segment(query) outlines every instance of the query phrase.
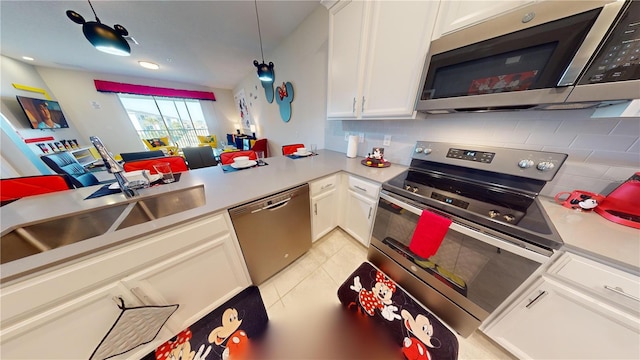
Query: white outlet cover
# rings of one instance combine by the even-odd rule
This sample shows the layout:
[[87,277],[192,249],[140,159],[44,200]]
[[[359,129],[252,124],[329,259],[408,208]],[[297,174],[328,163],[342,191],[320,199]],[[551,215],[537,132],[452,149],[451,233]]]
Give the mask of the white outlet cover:
[[364,142],[365,134],[363,133],[359,133],[359,143],[363,143]]

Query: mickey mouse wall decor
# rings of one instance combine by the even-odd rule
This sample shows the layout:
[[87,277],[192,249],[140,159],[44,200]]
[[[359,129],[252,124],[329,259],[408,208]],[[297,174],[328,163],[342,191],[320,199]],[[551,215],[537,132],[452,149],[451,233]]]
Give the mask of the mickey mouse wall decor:
[[266,99],[268,103],[272,103],[274,99],[273,81],[261,81],[261,84],[265,91],[265,99]]
[[280,115],[284,122],[289,122],[291,115],[291,103],[294,97],[294,92],[292,84],[289,82],[283,82],[282,85],[276,88],[276,94],[275,98],[280,108]]

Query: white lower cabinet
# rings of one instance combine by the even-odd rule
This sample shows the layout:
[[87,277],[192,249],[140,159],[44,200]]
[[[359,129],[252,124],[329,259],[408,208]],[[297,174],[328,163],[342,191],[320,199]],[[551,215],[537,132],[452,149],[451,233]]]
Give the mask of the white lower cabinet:
[[344,210],[341,225],[344,230],[365,246],[369,246],[373,223],[377,206],[377,202],[380,185],[367,181],[351,175],[347,175],[346,180],[347,184],[344,199]]
[[345,211],[344,230],[367,247],[370,241],[370,235],[374,217],[374,213],[376,204],[375,200],[366,197],[357,193],[352,190],[348,190],[346,198]]
[[338,204],[337,190],[334,188],[319,195],[312,197],[311,201],[312,211],[312,239],[314,242],[336,227],[337,223],[337,202]]
[[338,225],[338,208],[339,200],[338,191],[340,183],[339,179],[341,174],[333,174],[310,183],[310,199],[312,223],[312,241],[316,241],[333,229]]
[[154,342],[124,354],[125,358],[139,358],[167,339],[194,322],[248,286],[251,282],[227,212],[176,226],[170,230],[162,231],[117,248],[36,275],[22,281],[18,280],[3,286],[0,298],[2,302],[3,320],[0,331],[0,357],[4,359],[53,359],[88,358],[120,314],[117,298],[121,297],[127,306],[180,304]]
[[[520,358],[529,359],[640,359],[640,319],[637,312],[631,311],[614,297],[602,297],[582,286],[582,282],[567,281],[558,275],[566,264],[577,256],[565,254],[548,272],[535,282],[510,306],[483,331],[506,349]],[[605,265],[600,265],[602,274],[611,274],[620,272]],[[590,281],[591,276],[585,273],[585,281]],[[640,302],[635,309],[640,309]]]
[[375,183],[347,173],[337,173],[310,183],[311,209],[312,219],[312,238],[314,242],[338,226],[365,246],[368,247],[370,240],[380,187],[380,183]]
[[1,336],[0,355],[1,359],[88,359],[121,313],[116,301],[117,297],[122,297],[128,306],[140,305],[120,282],[116,282],[78,296],[72,300],[51,308],[14,325],[2,328]]
[[224,235],[181,253],[171,259],[155,264],[147,269],[123,279],[124,284],[144,305],[165,304],[180,304],[180,308],[171,316],[166,326],[176,333],[193,323],[230,298],[232,294],[238,293],[248,285],[232,244],[232,240],[229,234]]

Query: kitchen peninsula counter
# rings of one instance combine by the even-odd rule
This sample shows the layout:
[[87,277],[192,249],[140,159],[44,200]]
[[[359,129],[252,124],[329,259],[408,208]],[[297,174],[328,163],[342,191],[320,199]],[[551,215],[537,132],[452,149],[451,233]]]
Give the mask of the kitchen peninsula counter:
[[142,190],[136,198],[127,199],[121,193],[85,200],[85,198],[99,189],[102,185],[24,198],[0,208],[1,227],[3,235],[18,227],[72,214],[85,212],[133,201],[137,198],[142,198],[203,185],[206,199],[205,205],[158,219],[104,234],[66,246],[60,247],[21,259],[0,265],[0,273],[3,281],[58,263],[124,243],[148,234],[240,205],[308,182],[335,173],[343,171],[380,183],[385,182],[405,170],[406,166],[394,164],[387,168],[376,168],[363,166],[360,162],[363,158],[347,158],[344,153],[327,150],[319,150],[317,156],[294,159],[283,156],[265,158],[269,165],[231,172],[224,172],[220,166],[197,169],[181,173],[179,181]]
[[[387,168],[364,167],[360,162],[363,158],[347,158],[344,153],[327,150],[318,150],[319,155],[296,159],[281,156],[266,158],[268,165],[227,173],[219,166],[192,170],[182,173],[178,182],[140,190],[140,198],[203,185],[206,202],[203,206],[112,232],[15,261],[0,265],[0,274],[2,281],[30,271],[127,242],[145,235],[221,211],[342,171],[380,183],[387,181],[406,170],[407,166],[395,164]],[[581,212],[565,208],[554,202],[552,198],[539,197],[544,209],[558,231],[565,244],[566,249],[587,254],[636,273],[640,272],[640,230],[613,223],[592,212]],[[3,235],[18,227],[57,217],[61,217],[74,213],[80,213],[129,202],[135,199],[126,199],[121,193],[87,200],[83,200],[103,185],[24,198],[0,208],[1,229]]]

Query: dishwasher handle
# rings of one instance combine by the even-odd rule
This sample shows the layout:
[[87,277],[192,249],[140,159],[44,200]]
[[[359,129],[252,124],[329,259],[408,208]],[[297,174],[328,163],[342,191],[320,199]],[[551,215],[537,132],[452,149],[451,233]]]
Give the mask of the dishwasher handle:
[[292,198],[290,197],[288,198],[267,206],[253,210],[251,213],[256,213],[263,210],[276,210],[287,205],[288,203]]

